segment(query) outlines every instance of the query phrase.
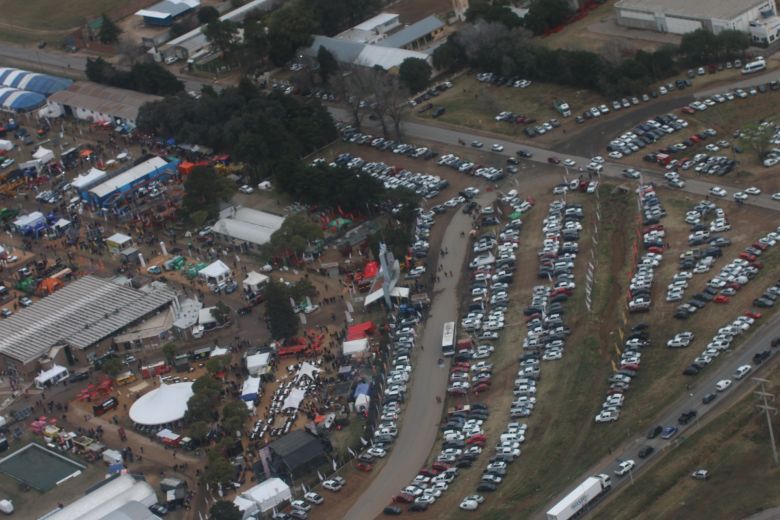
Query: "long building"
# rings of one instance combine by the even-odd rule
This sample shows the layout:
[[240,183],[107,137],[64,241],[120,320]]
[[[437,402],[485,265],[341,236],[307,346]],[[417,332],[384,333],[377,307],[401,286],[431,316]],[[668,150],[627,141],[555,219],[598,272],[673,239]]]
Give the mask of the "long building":
[[94,276],[85,276],[0,322],[0,364],[5,368],[13,368],[19,373],[30,374],[38,369],[36,362],[43,356],[48,356],[54,347],[61,346],[77,350],[86,350],[113,335],[171,305],[177,297],[174,291],[167,286],[158,284],[145,290],[137,290]]
[[684,34],[703,28],[711,31],[716,34],[723,30],[731,29],[748,32],[751,22],[776,14],[775,0],[620,0],[614,5],[618,25],[631,28],[642,29],[675,34]]
[[134,190],[154,180],[163,180],[176,172],[177,161],[169,162],[162,158],[155,156],[142,161],[113,177],[84,191],[81,191],[81,198],[87,202],[99,207],[111,206],[124,198],[130,197]]
[[144,104],[163,99],[162,97],[104,85],[87,81],[80,81],[72,84],[65,90],[58,91],[49,97],[46,114],[51,117],[66,115],[93,122],[108,122],[115,126],[124,125],[131,127],[135,127],[139,111]]

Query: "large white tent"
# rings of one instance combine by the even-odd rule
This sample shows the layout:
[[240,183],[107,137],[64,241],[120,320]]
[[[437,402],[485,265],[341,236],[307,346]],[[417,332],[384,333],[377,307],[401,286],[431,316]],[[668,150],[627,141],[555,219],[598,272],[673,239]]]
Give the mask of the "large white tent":
[[225,263],[220,260],[217,260],[198,272],[198,277],[212,284],[219,284],[225,282],[230,278],[231,272],[229,267]]
[[247,369],[250,375],[254,376],[263,375],[269,371],[271,354],[269,353],[257,353],[246,358]]
[[256,503],[249,499],[245,498],[241,496],[234,497],[233,503],[242,513],[242,520],[247,520],[258,511],[258,507]]
[[148,508],[158,502],[154,489],[146,481],[137,480],[130,475],[120,475],[111,481],[97,488],[93,491],[79,498],[70,504],[47,517],[51,520],[101,520],[111,513],[131,502],[139,502]]
[[244,382],[241,395],[241,399],[245,401],[255,401],[260,395],[261,379],[258,377],[253,377],[249,376]]
[[78,190],[97,183],[106,178],[107,174],[106,172],[93,167],[87,173],[79,175],[72,181],[71,185]]
[[298,388],[293,388],[290,392],[290,394],[286,397],[282,406],[282,410],[292,409],[297,410],[299,407],[305,396],[305,390]]
[[343,355],[348,356],[358,355],[364,353],[368,348],[369,343],[367,338],[355,339],[357,340],[345,341],[343,344]]
[[270,478],[244,492],[241,496],[246,499],[253,501],[259,508],[262,513],[270,510],[286,500],[290,500],[292,496],[290,488],[285,482],[278,478]]
[[243,287],[245,291],[253,293],[258,293],[263,286],[269,281],[269,277],[263,274],[259,273],[255,271],[250,271],[247,276],[243,282]]
[[169,384],[163,384],[158,388],[144,395],[135,401],[129,411],[130,419],[137,424],[152,426],[166,424],[182,419],[187,409],[187,402],[193,394],[191,382]]
[[321,369],[312,364],[308,362],[304,362],[300,367],[295,377],[296,382],[304,378],[308,378],[309,380],[314,381]]

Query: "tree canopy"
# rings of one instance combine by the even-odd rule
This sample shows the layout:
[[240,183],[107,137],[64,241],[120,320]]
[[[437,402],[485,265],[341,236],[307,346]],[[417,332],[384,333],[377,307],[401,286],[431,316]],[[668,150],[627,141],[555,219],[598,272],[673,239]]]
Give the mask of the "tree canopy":
[[401,64],[399,68],[399,76],[401,81],[411,94],[415,94],[427,88],[430,82],[432,70],[429,64],[424,60],[416,58],[407,58]]
[[529,7],[529,10],[524,19],[526,27],[536,34],[541,34],[550,29],[552,29],[561,25],[571,18],[573,13],[568,0],[532,0]]
[[211,6],[203,6],[198,9],[197,16],[198,21],[201,25],[206,24],[219,19],[219,11],[215,7]]
[[98,38],[101,43],[108,44],[115,43],[117,42],[122,31],[107,15],[102,14],[101,25],[98,34]]
[[238,44],[239,28],[238,24],[232,21],[215,19],[208,23],[203,28],[203,33],[211,44],[223,54],[227,54],[235,48]]
[[209,513],[209,518],[212,520],[242,520],[243,514],[241,511],[233,502],[225,500],[219,500],[211,506]]
[[235,189],[235,185],[227,178],[217,174],[213,168],[203,166],[194,168],[184,182],[185,193],[183,201],[183,207],[188,214],[199,211],[206,211],[208,218],[213,218],[218,215],[220,203],[229,199]]
[[679,49],[680,53],[684,56],[689,64],[696,65],[723,61],[739,57],[752,44],[748,33],[737,30],[723,30],[717,34],[702,28],[683,35]]
[[265,291],[266,305],[266,316],[268,321],[271,334],[274,339],[285,339],[296,335],[299,328],[300,322],[291,305],[289,292],[284,284],[272,280],[266,287]]
[[170,72],[157,63],[151,62],[135,63],[129,71],[119,70],[101,58],[92,59],[88,57],[86,67],[86,73],[88,80],[116,87],[139,91],[144,93],[163,96],[173,95],[183,91],[184,85]]

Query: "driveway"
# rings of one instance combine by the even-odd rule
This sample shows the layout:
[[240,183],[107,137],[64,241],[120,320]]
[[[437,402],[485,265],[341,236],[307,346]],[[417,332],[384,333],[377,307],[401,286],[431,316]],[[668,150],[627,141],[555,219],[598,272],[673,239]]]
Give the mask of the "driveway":
[[[440,367],[437,360],[441,359],[441,338],[444,323],[458,319],[458,284],[469,250],[469,241],[461,237],[461,232],[467,233],[471,228],[471,217],[457,210],[444,233],[441,245],[449,250],[447,256],[439,256],[439,262],[444,270],[458,276],[440,276],[440,281],[435,284],[433,299],[429,316],[423,326],[419,342],[421,348],[415,361],[411,387],[405,406],[399,435],[383,468],[344,517],[344,520],[363,520],[375,518],[401,489],[410,483],[424,464],[435,441],[443,411],[444,404],[436,402],[436,396],[444,397],[447,385],[449,361]],[[476,201],[483,206],[495,200],[495,191],[480,194]]]

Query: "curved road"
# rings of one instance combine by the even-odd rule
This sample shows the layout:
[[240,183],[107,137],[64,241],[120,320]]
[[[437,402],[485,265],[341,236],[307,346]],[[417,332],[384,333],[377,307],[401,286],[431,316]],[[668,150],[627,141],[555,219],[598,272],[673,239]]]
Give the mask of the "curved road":
[[[438,361],[441,357],[441,336],[444,323],[458,319],[458,301],[457,286],[460,276],[450,277],[441,276],[440,282],[435,284],[431,311],[418,341],[421,347],[414,362],[411,386],[403,413],[399,434],[385,464],[345,516],[343,520],[363,520],[375,518],[401,489],[410,483],[426,460],[436,439],[444,404],[436,402],[436,396],[444,396],[447,384],[449,362],[442,367],[438,366]],[[439,263],[447,271],[460,274],[469,251],[469,241],[461,237],[461,232],[467,233],[471,228],[471,217],[457,210],[443,235],[442,247],[448,247],[448,255],[439,257]],[[495,197],[495,191],[480,194],[477,200],[482,205],[490,204]]]
[[[692,383],[691,389],[663,412],[652,425],[677,426],[681,431],[669,441],[658,438],[648,440],[645,435],[638,436],[613,450],[611,455],[584,473],[572,479],[570,486],[547,504],[535,517],[540,520],[546,517],[544,513],[589,476],[601,473],[612,475],[613,489],[607,496],[606,502],[619,490],[631,482],[631,477],[616,478],[613,472],[619,460],[633,459],[636,463],[632,477],[636,479],[637,473],[641,474],[644,468],[665,454],[685,437],[686,432],[697,425],[703,416],[710,415],[717,409],[727,404],[732,404],[735,399],[747,392],[747,387],[756,385],[752,378],[760,376],[761,368],[767,364],[776,365],[774,358],[780,356],[778,349],[773,349],[773,356],[762,365],[754,366],[752,371],[742,380],[733,379],[733,375],[737,367],[747,364],[753,365],[752,358],[755,353],[768,349],[773,338],[780,336],[780,315],[775,315],[763,325],[758,319],[754,326],[759,325],[736,350],[722,353],[720,357],[725,357],[725,363],[718,363],[717,368],[704,370],[701,374],[690,379]],[[716,393],[715,384],[722,379],[732,379],[733,385],[708,405],[702,404],[702,397],[709,393]],[[692,409],[698,412],[697,418],[686,426],[679,425],[677,419],[684,412]],[[642,459],[637,456],[639,449],[647,444],[656,450],[648,459]],[[693,343],[693,348],[698,348],[706,339],[697,337]],[[666,348],[661,345],[654,348]],[[606,429],[612,425],[603,425]],[[774,516],[764,518],[779,518]]]

